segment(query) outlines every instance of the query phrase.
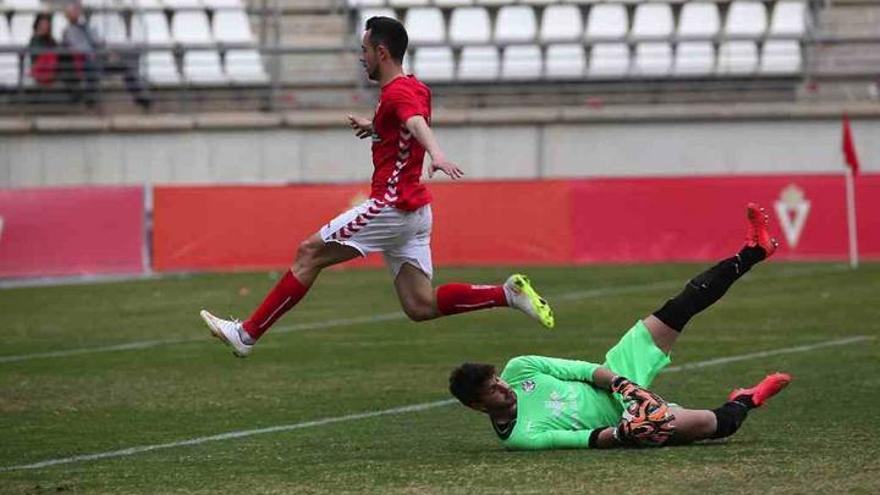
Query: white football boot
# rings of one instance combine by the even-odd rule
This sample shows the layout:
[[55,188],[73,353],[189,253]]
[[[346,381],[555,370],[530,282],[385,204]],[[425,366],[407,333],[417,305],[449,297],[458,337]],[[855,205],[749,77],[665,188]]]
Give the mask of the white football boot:
[[528,278],[521,274],[514,274],[508,278],[503,287],[509,306],[520,310],[538,321],[547,329],[553,329],[555,325],[555,320],[552,309],[545,299],[533,288]]
[[233,348],[233,354],[237,357],[244,358],[251,352],[253,345],[245,342],[242,335],[245,331],[240,320],[227,320],[216,317],[206,310],[201,310],[200,315],[209,328],[213,336],[219,339],[228,345]]

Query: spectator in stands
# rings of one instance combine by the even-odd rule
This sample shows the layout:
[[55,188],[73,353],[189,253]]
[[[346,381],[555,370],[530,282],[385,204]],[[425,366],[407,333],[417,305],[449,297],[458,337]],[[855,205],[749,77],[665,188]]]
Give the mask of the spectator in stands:
[[99,79],[109,73],[121,73],[127,88],[138,105],[145,109],[149,109],[152,101],[147,92],[139,73],[139,54],[135,52],[123,52],[108,50],[103,41],[86,23],[82,15],[82,7],[79,0],[70,0],[65,7],[65,14],[69,23],[63,33],[63,46],[71,52],[76,65],[81,65],[82,69],[86,103],[93,105]]
[[49,13],[40,13],[35,16],[32,36],[29,43],[30,65],[31,76],[39,86],[46,87],[53,85],[58,75],[59,67],[59,54],[57,50],[57,43],[52,34],[52,20]]

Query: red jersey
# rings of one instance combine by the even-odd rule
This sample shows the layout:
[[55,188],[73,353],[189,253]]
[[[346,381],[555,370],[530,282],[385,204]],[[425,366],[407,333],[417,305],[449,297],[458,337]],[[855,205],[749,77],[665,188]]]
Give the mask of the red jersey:
[[431,117],[431,93],[429,88],[413,76],[409,76],[393,79],[381,89],[379,100],[373,120],[372,155],[374,170],[371,183],[371,197],[380,203],[395,207],[402,210],[413,211],[431,202],[431,196],[427,189],[420,181],[425,153],[425,149],[405,126],[405,121],[414,116],[421,114],[430,125]]

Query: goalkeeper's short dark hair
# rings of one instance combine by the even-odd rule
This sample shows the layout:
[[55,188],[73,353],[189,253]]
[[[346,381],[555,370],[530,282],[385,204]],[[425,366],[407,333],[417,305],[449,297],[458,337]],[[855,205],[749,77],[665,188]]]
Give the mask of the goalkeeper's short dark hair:
[[449,392],[465,405],[470,405],[476,403],[480,398],[480,394],[487,381],[491,379],[496,373],[496,367],[490,364],[468,363],[464,363],[452,371],[449,378]]

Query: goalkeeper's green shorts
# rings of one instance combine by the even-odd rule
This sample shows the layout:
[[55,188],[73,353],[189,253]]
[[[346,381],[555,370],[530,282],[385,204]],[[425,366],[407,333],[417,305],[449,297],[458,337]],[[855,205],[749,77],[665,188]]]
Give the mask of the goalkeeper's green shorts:
[[[618,343],[607,352],[604,366],[616,373],[645,388],[650,387],[657,374],[671,362],[670,358],[655,344],[651,335],[643,321],[639,320],[621,339]],[[614,394],[615,398],[620,401],[619,394]]]

